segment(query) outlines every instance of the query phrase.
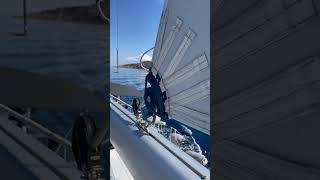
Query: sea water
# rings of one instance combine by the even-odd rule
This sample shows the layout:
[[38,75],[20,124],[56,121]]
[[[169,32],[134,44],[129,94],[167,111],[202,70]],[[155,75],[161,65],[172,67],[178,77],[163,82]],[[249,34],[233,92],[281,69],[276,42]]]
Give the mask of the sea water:
[[[38,20],[28,19],[28,36],[24,37],[15,35],[23,32],[23,19],[13,18],[22,14],[22,1],[18,0],[13,0],[2,3],[2,9],[0,13],[0,67],[7,67],[37,73],[51,76],[57,78],[85,87],[93,87],[99,92],[105,91],[106,77],[106,72],[108,67],[104,64],[109,58],[107,42],[109,41],[105,25],[82,24],[69,22]],[[75,119],[79,112],[57,112],[42,110],[37,110],[32,116],[33,119],[55,132],[64,136],[70,129]],[[35,12],[48,9],[53,9],[58,7],[86,5],[95,3],[91,1],[79,0],[73,0],[66,2],[62,0],[45,0],[36,2],[32,1],[28,1],[28,12]]]

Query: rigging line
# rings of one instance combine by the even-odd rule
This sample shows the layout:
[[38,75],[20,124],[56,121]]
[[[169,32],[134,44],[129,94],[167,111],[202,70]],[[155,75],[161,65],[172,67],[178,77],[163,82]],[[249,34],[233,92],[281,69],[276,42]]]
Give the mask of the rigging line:
[[119,64],[118,63],[118,35],[119,29],[118,31],[119,25],[119,0],[117,0],[116,3],[116,10],[117,16],[116,14],[117,17],[116,22],[117,20],[116,24],[117,28],[116,26],[117,30],[117,38],[116,36],[117,40],[116,39],[117,42],[117,46],[116,44],[117,48],[117,71],[116,72],[118,73]]

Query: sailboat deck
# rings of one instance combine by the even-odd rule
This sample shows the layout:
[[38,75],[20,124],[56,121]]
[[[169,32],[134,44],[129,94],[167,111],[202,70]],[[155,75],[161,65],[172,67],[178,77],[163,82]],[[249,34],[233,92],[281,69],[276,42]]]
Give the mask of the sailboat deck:
[[[0,156],[2,160],[3,163],[0,163],[1,175],[2,178],[5,179],[19,179],[22,177],[26,180],[32,180],[39,179],[29,171],[25,164],[24,164],[14,157],[5,147],[1,145],[0,148]],[[0,133],[1,135],[2,133],[2,132]],[[32,165],[31,163],[30,166]]]
[[80,179],[81,174],[73,164],[67,162],[56,154],[47,148],[42,144],[31,136],[22,131],[22,130],[14,125],[4,116],[0,116],[0,155],[2,162],[0,165],[1,176],[5,179],[19,179],[22,177],[25,179]]

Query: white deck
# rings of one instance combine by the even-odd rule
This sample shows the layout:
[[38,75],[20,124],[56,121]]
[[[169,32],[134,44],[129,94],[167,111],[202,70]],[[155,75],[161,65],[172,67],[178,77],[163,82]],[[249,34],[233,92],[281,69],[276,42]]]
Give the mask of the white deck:
[[26,179],[44,179],[48,180],[63,179],[80,179],[81,172],[72,164],[67,162],[42,144],[33,137],[29,135],[24,132],[19,128],[14,125],[6,118],[5,114],[1,113],[0,116],[0,158],[9,160],[11,160],[0,166],[2,169],[0,171],[6,173],[2,173],[2,178],[7,179],[21,179],[22,177]]
[[134,180],[130,172],[116,150],[115,149],[111,149],[113,150],[110,150],[110,180]]
[[134,121],[134,115],[110,98],[110,114],[111,142],[121,157],[121,158],[132,175],[136,179],[151,179],[155,180],[159,179],[193,179],[210,178],[210,171],[207,169],[198,162],[174,145],[161,135],[154,129],[150,128],[150,136],[137,127]]

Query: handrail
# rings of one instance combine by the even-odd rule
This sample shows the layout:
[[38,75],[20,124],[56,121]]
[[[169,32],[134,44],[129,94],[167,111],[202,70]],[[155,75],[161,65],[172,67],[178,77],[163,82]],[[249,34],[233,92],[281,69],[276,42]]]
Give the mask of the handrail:
[[[74,127],[71,127],[65,136],[65,138],[67,138],[71,135],[73,128]],[[55,151],[55,152],[59,152],[60,148],[61,150],[62,144],[59,144]]]
[[119,98],[111,94],[110,95],[111,97],[115,99],[128,106],[131,108],[132,108],[132,106]]
[[72,145],[70,141],[55,133],[41,125],[37,123],[31,119],[20,114],[8,107],[2,104],[0,104],[0,108],[12,115],[19,120],[28,125],[29,125],[42,133],[50,138],[51,138],[57,142],[64,145],[68,147],[72,147]]
[[[116,100],[121,102],[123,104],[127,106],[131,109],[132,109],[132,106],[129,104],[125,102],[119,98],[111,94],[110,95],[113,99],[117,99]],[[119,104],[120,104],[120,103],[119,102]]]
[[149,52],[150,51],[156,47],[153,47],[147,50],[147,51],[143,53],[140,59],[140,65],[144,70],[149,71],[149,69],[143,66],[142,61],[143,58],[145,54]]

